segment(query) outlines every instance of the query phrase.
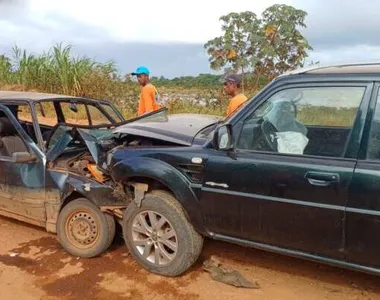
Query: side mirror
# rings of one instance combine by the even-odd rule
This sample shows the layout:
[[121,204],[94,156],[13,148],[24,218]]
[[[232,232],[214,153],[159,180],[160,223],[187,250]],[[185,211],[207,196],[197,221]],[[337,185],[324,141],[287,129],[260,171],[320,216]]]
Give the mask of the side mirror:
[[14,163],[22,163],[36,161],[36,157],[31,154],[27,152],[16,152],[12,154],[12,159]]
[[219,127],[215,130],[213,142],[214,144],[214,148],[218,150],[222,150],[224,151],[233,149],[232,134],[231,125],[227,124]]

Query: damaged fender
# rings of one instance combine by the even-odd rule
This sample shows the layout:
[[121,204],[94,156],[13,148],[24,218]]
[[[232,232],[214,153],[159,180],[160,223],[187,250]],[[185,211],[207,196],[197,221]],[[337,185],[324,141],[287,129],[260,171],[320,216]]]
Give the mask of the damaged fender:
[[61,205],[60,210],[65,201],[69,197],[75,192],[80,194],[91,201],[96,205],[100,207],[103,206],[123,206],[128,204],[124,199],[120,199],[114,196],[114,188],[106,184],[103,184],[91,179],[85,178],[81,176],[53,170],[50,170],[49,172],[53,180],[61,192]]
[[152,179],[162,184],[170,190],[185,209],[185,211],[192,224],[199,224],[198,231],[204,232],[203,221],[203,215],[199,213],[201,210],[200,203],[193,191],[190,183],[183,174],[165,162],[145,157],[133,157],[135,158],[125,159],[120,161],[115,164],[110,172],[112,179],[116,182],[128,183],[129,180],[133,181],[133,178],[140,177]]

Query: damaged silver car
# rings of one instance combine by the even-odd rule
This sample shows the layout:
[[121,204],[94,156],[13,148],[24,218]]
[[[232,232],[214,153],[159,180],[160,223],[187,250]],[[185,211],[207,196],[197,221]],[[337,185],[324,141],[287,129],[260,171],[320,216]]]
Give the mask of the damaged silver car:
[[[116,221],[121,222],[125,210],[132,201],[141,201],[145,194],[154,190],[163,190],[159,183],[154,183],[153,178],[132,176],[127,181],[120,177],[117,166],[112,171],[109,167],[114,153],[125,147],[133,151],[142,147],[188,146],[193,143],[192,136],[201,128],[216,122],[218,118],[197,116],[168,116],[165,108],[155,112],[126,121],[120,111],[109,102],[75,97],[26,92],[14,92],[0,91],[0,215],[12,218],[46,228],[48,232],[57,233],[59,242],[70,254],[81,257],[94,257],[105,251],[114,240]],[[168,123],[168,118],[174,119]]]
[[48,232],[58,233],[59,240],[64,248],[73,255],[84,257],[92,257],[100,254],[110,246],[115,234],[115,219],[111,214],[103,213],[101,208],[125,203],[123,197],[118,196],[113,187],[106,183],[96,166],[97,158],[92,155],[93,143],[88,140],[88,146],[74,137],[80,137],[81,131],[73,129],[80,124],[85,127],[82,134],[85,135],[94,125],[99,133],[119,123],[125,121],[123,116],[110,102],[36,93],[0,91],[0,215],[6,216],[39,226],[45,227]]

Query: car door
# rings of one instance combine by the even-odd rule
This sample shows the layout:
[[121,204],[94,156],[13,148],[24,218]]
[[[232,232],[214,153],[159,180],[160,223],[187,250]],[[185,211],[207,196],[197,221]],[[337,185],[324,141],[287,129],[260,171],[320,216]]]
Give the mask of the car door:
[[30,137],[26,133],[10,110],[1,104],[0,109],[0,178],[1,183],[0,188],[0,206],[1,214],[5,215],[38,225],[43,225],[46,220],[45,203],[45,174],[44,155]]
[[378,237],[380,230],[380,83],[376,83],[365,127],[360,155],[349,190],[349,195],[346,212],[346,237],[347,259],[350,262],[367,266],[372,267],[380,268],[380,260],[379,256],[380,250],[380,240]]
[[205,172],[201,198],[208,230],[221,239],[237,239],[261,243],[332,257],[344,258],[344,220],[348,189],[356,162],[355,156],[359,146],[358,138],[361,133],[361,105],[368,105],[373,83],[323,83],[319,84],[288,85],[279,87],[266,97],[258,108],[243,116],[234,126],[234,132],[240,132],[239,136],[234,136],[235,146],[231,151],[214,151],[208,161]]

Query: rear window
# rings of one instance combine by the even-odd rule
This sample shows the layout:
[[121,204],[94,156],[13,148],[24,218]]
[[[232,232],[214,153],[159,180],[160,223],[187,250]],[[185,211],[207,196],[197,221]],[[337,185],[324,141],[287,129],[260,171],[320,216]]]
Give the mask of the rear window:
[[72,124],[85,125],[89,125],[87,112],[84,104],[74,104],[76,105],[66,102],[61,102],[60,104],[65,120],[66,123]]
[[92,105],[88,105],[89,112],[91,117],[92,125],[108,124],[112,124],[111,123],[107,117],[96,107]]
[[116,113],[114,109],[114,108],[109,105],[101,104],[103,105],[101,105],[104,110],[117,122],[119,122],[123,121]]

